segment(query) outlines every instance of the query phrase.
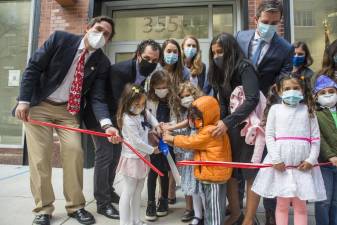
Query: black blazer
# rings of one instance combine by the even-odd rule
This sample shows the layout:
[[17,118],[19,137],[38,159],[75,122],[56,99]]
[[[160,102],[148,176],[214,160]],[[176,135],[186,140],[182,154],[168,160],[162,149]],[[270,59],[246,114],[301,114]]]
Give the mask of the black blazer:
[[[291,60],[293,55],[293,46],[284,39],[275,34],[272,40],[269,48],[265,56],[264,56],[257,69],[260,89],[266,97],[270,87],[275,83],[276,79],[280,74],[284,73],[288,73],[292,71],[292,64]],[[237,32],[236,39],[241,48],[244,53],[245,57],[248,58],[249,50],[251,41],[254,37],[255,33],[255,30],[246,30]]]
[[[39,49],[37,49],[31,57],[23,74],[20,89],[19,101],[29,101],[31,106],[37,105],[51,94],[60,86],[66,75],[72,63],[81,41],[84,37],[61,31],[55,31],[49,38]],[[88,101],[91,103],[94,110],[95,116],[99,119],[109,118],[109,114],[107,106],[104,100],[105,92],[104,85],[109,72],[110,61],[100,48],[93,53],[85,64],[84,73],[84,80],[82,92],[81,107],[80,115],[83,116],[83,109]]]
[[[133,59],[121,62],[110,66],[110,73],[105,82],[105,92],[106,94],[105,99],[108,105],[110,117],[116,127],[116,114],[118,106],[119,99],[122,93],[124,88],[127,83],[134,83],[136,79],[136,60]],[[88,119],[86,120],[86,124],[89,129],[95,128],[99,127],[99,122],[92,120],[93,116],[93,111],[90,106],[86,108],[85,114]]]

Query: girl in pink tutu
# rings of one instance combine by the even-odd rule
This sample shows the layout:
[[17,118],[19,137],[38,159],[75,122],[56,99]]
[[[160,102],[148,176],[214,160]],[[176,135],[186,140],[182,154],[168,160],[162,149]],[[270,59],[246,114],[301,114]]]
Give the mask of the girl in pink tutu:
[[[157,128],[159,124],[154,116],[145,109],[146,99],[146,95],[144,89],[137,85],[130,85],[132,84],[126,86],[121,97],[117,114],[117,123],[120,130],[125,141],[129,143],[146,158],[153,153],[159,153],[158,147],[154,147],[148,144],[148,133],[151,128]],[[123,144],[121,156],[116,172],[123,176],[123,186],[119,204],[120,218],[120,225],[145,225],[140,219],[141,195],[145,179],[149,171],[149,167],[134,153],[129,148]]]

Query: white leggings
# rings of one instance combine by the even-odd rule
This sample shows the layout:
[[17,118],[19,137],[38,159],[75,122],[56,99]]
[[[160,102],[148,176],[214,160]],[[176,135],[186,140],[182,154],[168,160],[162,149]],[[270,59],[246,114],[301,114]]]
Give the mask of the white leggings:
[[143,179],[137,179],[127,176],[123,176],[123,181],[124,183],[122,193],[120,197],[119,205],[120,219],[120,225],[129,225],[136,224],[140,223],[140,216],[141,198],[141,194],[144,184],[145,178]]
[[[203,217],[203,211],[202,211],[205,205],[205,198],[203,194],[194,194],[192,195],[193,203],[194,216],[200,219],[204,218]],[[199,221],[195,219],[194,218],[191,224],[195,225],[198,224]]]

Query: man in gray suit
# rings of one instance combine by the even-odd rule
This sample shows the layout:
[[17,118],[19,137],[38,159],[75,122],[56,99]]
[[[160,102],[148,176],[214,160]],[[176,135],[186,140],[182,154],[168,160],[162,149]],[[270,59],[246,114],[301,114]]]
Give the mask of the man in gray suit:
[[[259,77],[259,85],[260,89],[266,97],[270,88],[275,82],[277,77],[284,73],[289,73],[292,69],[291,59],[293,54],[293,49],[290,44],[276,33],[277,27],[281,20],[283,11],[282,3],[277,0],[264,0],[259,4],[255,18],[256,29],[243,31],[238,32],[236,38],[246,57],[251,60],[257,69]],[[243,224],[248,225],[254,224],[253,222],[258,204],[260,198],[257,196],[248,196],[252,201],[247,202],[247,211]],[[264,206],[266,210],[266,225],[275,225],[275,217],[276,199],[264,199]]]

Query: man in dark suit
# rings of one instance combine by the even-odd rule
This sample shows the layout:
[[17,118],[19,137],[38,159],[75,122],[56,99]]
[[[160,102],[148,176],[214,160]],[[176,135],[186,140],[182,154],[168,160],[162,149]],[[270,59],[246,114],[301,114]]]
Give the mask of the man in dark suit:
[[252,62],[256,65],[259,75],[260,90],[266,95],[270,87],[275,83],[276,77],[283,73],[291,72],[292,68],[292,64],[291,61],[293,53],[293,49],[290,43],[281,37],[276,33],[277,27],[282,17],[282,6],[280,2],[276,0],[264,0],[259,6],[255,18],[255,22],[258,27],[254,30],[247,30],[238,32],[236,38],[246,57],[252,60]]
[[[152,40],[144,40],[138,46],[134,58],[112,65],[110,69],[110,75],[106,82],[106,97],[110,113],[110,117],[115,123],[115,117],[120,96],[126,84],[131,83],[144,84],[145,80],[155,69],[161,57],[161,49],[159,44]],[[96,150],[95,159],[94,184],[94,195],[97,202],[97,209],[99,213],[104,215],[109,218],[117,218],[118,212],[111,203],[119,203],[119,197],[114,191],[113,186],[116,169],[120,157],[121,147],[119,144],[112,144],[104,138],[92,136]],[[86,113],[87,127],[101,132],[101,126],[96,122],[92,120],[93,116],[92,109],[88,106]]]
[[[284,73],[288,73],[292,71],[292,65],[291,61],[293,53],[293,49],[290,43],[285,40],[276,33],[277,29],[282,17],[283,10],[282,3],[277,0],[263,0],[258,7],[255,18],[256,30],[247,30],[238,32],[236,38],[246,57],[251,60],[257,69],[259,77],[259,86],[264,95],[267,96],[269,90],[272,85],[275,84],[276,78]],[[266,211],[266,225],[275,225],[275,215],[276,200],[272,199],[264,199],[264,204]],[[255,196],[249,196],[250,199],[255,199],[255,201],[250,201],[252,204],[247,205],[247,211],[243,225],[253,224],[253,222],[259,200],[258,195]]]
[[[38,120],[78,128],[83,116],[84,108],[89,104],[85,102],[90,102],[96,116],[101,123],[101,127],[108,127],[106,132],[110,134],[117,132],[111,125],[108,108],[104,101],[105,91],[104,87],[106,78],[109,73],[110,62],[101,49],[114,35],[114,24],[111,18],[102,16],[94,18],[89,22],[84,37],[60,31],[54,32],[49,38],[32,56],[24,72],[20,87],[19,101],[15,111],[16,117],[25,122],[29,158],[30,178],[31,189],[36,206],[33,211],[37,214],[33,222],[34,225],[49,225],[51,216],[54,210],[53,204],[55,199],[51,181],[52,164],[51,166],[53,143],[53,128],[29,124],[29,119]],[[60,150],[63,169],[63,189],[66,202],[66,209],[69,216],[77,219],[80,224],[95,224],[94,216],[84,209],[85,199],[82,191],[83,185],[83,153],[81,145],[81,134],[60,129],[56,129],[62,146]]]

